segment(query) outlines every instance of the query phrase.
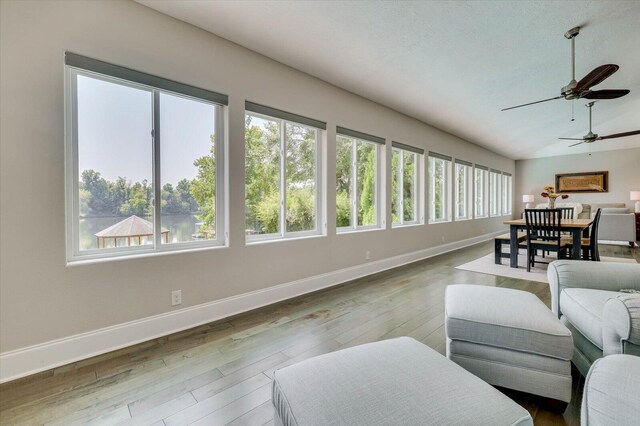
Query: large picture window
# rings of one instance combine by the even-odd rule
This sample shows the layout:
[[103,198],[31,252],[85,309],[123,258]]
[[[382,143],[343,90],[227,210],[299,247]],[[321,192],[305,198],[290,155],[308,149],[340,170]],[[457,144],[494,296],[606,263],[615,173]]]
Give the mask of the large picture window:
[[220,245],[225,242],[223,197],[223,103],[227,102],[225,96],[95,60],[68,53],[66,57],[67,103],[67,139],[66,143],[67,167],[67,257],[69,261]]
[[512,178],[511,174],[507,173],[503,173],[502,178],[502,211],[503,215],[508,215],[512,214]]
[[450,192],[451,194],[451,157],[430,152],[428,162],[429,172],[429,223],[435,223],[451,221]]
[[490,196],[490,208],[489,215],[493,217],[501,215],[500,205],[501,191],[501,172],[494,170],[490,170],[490,182],[489,186]]
[[393,225],[396,226],[415,224],[421,222],[421,215],[419,191],[419,186],[421,169],[420,164],[423,158],[421,149],[416,148],[393,141],[392,156],[392,211]]
[[458,159],[455,159],[455,220],[464,220],[471,219],[473,214],[472,209],[472,164]]
[[479,165],[475,165],[474,172],[474,200],[475,218],[484,218],[488,216],[488,196],[489,174],[488,168]]
[[326,127],[324,123],[278,110],[247,102],[245,121],[245,181],[246,235],[248,241],[285,238],[317,234],[321,232],[319,219],[321,199],[320,158],[319,152],[320,130]]
[[343,128],[338,128],[336,139],[336,223],[338,232],[362,229],[376,228],[380,227],[380,185],[379,181],[380,147],[384,147],[384,139],[363,134]]

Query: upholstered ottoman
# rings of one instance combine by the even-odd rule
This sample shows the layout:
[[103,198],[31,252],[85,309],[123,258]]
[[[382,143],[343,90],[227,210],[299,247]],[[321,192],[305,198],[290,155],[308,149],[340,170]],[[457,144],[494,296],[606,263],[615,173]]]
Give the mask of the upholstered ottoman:
[[564,402],[562,410],[571,399],[571,361],[573,350],[572,333],[566,328],[538,297],[528,292],[501,288],[472,285],[452,285],[447,288],[445,299],[445,327],[447,339],[447,357],[473,374],[494,385],[538,395]]
[[274,420],[276,425],[347,425],[351,426],[360,425],[374,426],[379,425],[533,425],[532,419],[526,410],[495,389],[428,347],[410,338],[403,337],[359,346],[312,358],[275,372],[272,386],[273,392],[272,399],[275,410]]

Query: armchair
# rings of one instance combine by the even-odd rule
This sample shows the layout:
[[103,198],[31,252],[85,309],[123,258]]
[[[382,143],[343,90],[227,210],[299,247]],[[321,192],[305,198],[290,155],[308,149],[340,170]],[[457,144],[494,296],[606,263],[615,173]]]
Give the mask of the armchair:
[[612,354],[632,354],[640,356],[640,294],[620,293],[620,289],[633,289],[640,290],[640,264],[593,262],[586,262],[570,260],[557,260],[549,265],[548,274],[552,303],[551,309],[572,332],[574,340],[574,349],[573,362],[582,374],[586,375],[592,363],[599,358]]

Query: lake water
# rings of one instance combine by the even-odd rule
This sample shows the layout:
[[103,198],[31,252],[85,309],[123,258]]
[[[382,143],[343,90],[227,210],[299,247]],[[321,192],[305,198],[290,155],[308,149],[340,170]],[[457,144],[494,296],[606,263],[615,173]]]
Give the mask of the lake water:
[[[193,241],[192,235],[197,232],[200,221],[193,215],[169,215],[161,217],[162,226],[169,230],[169,242],[180,242]],[[80,250],[97,249],[97,244],[95,234],[125,219],[125,217],[120,216],[118,217],[103,217],[81,218],[79,223],[80,245]],[[142,238],[141,245],[152,244],[151,238]],[[118,246],[127,244],[126,239],[119,239]],[[113,240],[107,242],[107,247],[113,247]],[[145,220],[153,221],[153,217],[144,217]],[[137,238],[132,243],[132,245],[137,245]]]

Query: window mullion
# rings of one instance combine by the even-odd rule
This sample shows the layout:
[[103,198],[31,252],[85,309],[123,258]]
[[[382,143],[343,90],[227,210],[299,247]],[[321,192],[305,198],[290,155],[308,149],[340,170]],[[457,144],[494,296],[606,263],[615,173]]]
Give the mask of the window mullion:
[[351,166],[352,184],[351,193],[352,198],[351,203],[352,209],[351,216],[352,224],[352,228],[356,229],[358,226],[357,217],[358,219],[358,205],[357,182],[357,142],[354,138],[352,141],[352,159]]
[[404,151],[399,149],[400,159],[399,157],[400,163],[398,169],[399,176],[398,179],[399,184],[398,193],[398,199],[399,223],[402,224],[404,223],[404,207],[403,203],[404,199]]
[[160,248],[162,243],[161,222],[161,175],[160,128],[160,92],[157,90],[153,90],[153,121],[152,125],[153,161],[153,204],[154,226],[154,233],[153,237],[154,243],[154,248]]
[[286,155],[287,151],[286,142],[286,122],[281,120],[280,139],[281,137],[280,146],[281,153],[280,154],[281,159],[280,164],[280,189],[281,193],[280,198],[280,228],[281,226],[280,234],[283,238],[286,234]]

